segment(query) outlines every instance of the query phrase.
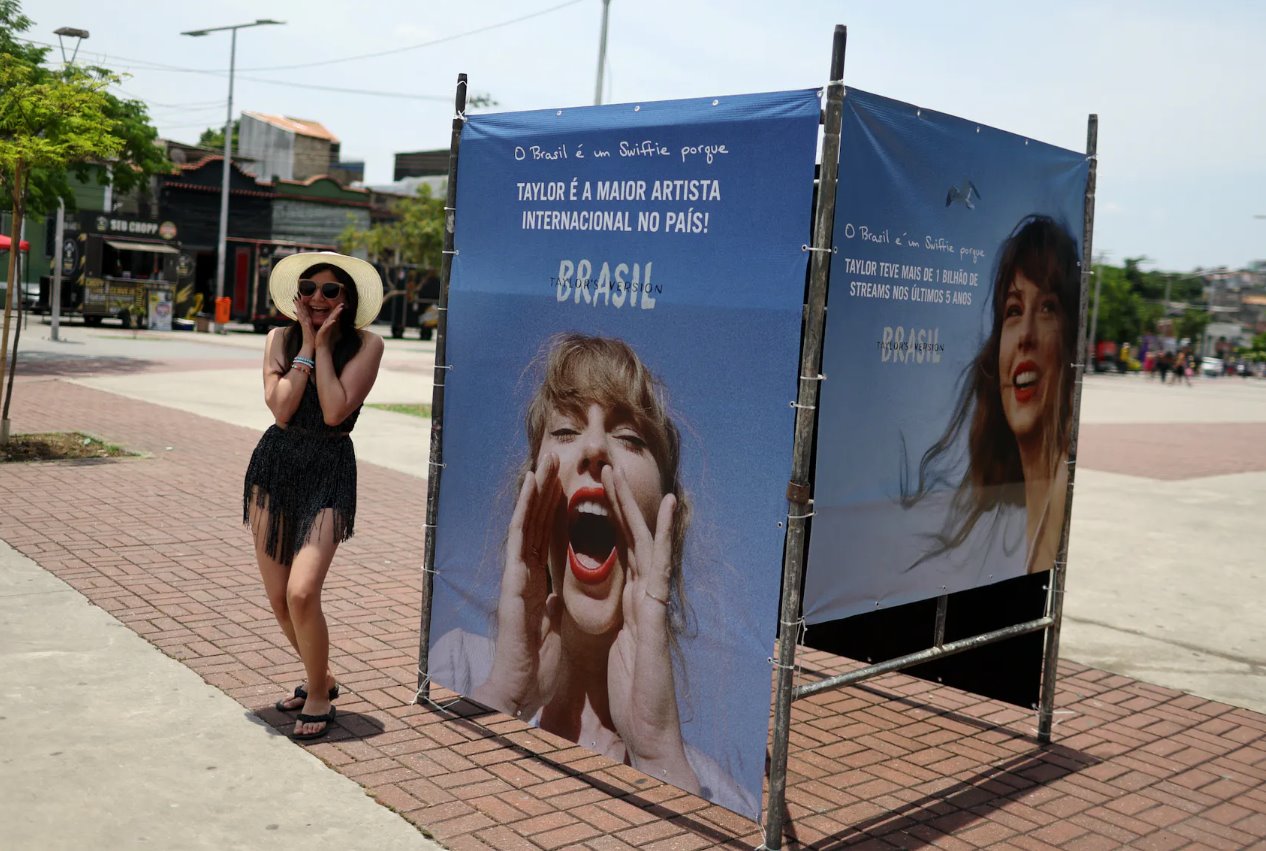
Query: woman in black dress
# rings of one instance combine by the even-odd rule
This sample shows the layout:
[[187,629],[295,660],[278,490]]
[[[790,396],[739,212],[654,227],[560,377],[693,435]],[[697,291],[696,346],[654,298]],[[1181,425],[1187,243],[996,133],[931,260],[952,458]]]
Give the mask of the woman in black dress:
[[263,435],[252,456],[244,481],[243,520],[250,526],[263,582],[279,626],[303,661],[307,682],[275,705],[281,711],[300,710],[293,735],[296,740],[324,737],[336,715],[332,702],[339,690],[329,667],[329,636],[321,604],[321,589],[339,543],[353,535],[356,504],[356,466],[350,433],[376,377],[385,344],[379,336],[363,329],[375,319],[382,303],[382,281],[376,270],[364,260],[329,252],[295,254],[280,261],[270,276],[270,294],[279,311],[296,322],[268,334],[263,363],[264,396],[276,422]]

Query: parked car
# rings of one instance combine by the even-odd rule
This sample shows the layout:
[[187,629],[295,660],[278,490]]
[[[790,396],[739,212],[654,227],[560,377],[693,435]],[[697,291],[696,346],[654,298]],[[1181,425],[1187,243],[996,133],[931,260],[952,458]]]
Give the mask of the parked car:
[[[38,282],[24,282],[21,288],[23,295],[22,305],[24,309],[30,310],[36,307],[39,301],[39,286]],[[8,287],[6,281],[0,281],[0,308],[2,308],[7,298],[7,291]],[[15,301],[15,307],[18,305]]]
[[1201,375],[1209,377],[1217,377],[1223,375],[1225,370],[1225,365],[1223,359],[1216,357],[1206,356],[1201,359],[1200,368]]

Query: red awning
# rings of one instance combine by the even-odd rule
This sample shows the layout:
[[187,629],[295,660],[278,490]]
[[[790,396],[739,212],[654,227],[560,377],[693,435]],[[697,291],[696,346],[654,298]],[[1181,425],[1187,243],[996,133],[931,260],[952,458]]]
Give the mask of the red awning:
[[[10,249],[11,245],[11,238],[6,235],[0,234],[0,251],[6,251]],[[24,252],[29,252],[29,241],[24,240],[20,242],[20,250]]]

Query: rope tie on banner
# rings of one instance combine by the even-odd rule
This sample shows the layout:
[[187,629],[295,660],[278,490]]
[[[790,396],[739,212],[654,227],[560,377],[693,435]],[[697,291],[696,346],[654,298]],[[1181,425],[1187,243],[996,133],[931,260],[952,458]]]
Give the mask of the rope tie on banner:
[[838,254],[838,247],[834,246],[830,248],[813,247],[803,243],[801,247],[802,252],[821,252],[834,254]]
[[456,256],[460,253],[456,248],[452,250],[442,250],[442,254]]
[[428,461],[428,465],[431,467],[437,467],[442,469],[446,467],[446,463],[442,462]]
[[[794,646],[802,647],[807,628],[804,617],[801,617],[793,621],[778,621],[784,629],[795,629]],[[766,659],[772,667],[782,670],[789,670],[796,674],[801,666],[795,661],[789,665],[783,665],[771,656]]]
[[439,370],[446,370],[453,369],[453,364],[437,364],[432,368]]
[[[1074,715],[1078,714],[1076,710],[1068,709],[1051,709],[1051,725],[1053,729],[1060,721],[1054,716],[1063,715]],[[1032,733],[1036,734],[1040,725],[1041,714],[1041,710],[1039,706],[1033,705],[1033,715],[1037,722],[1032,729]]]
[[466,114],[462,111],[457,111],[455,114],[454,119],[464,122],[468,121]]
[[807,630],[807,624],[803,616],[793,621],[784,621],[780,620],[780,624],[784,627],[792,628],[796,628],[796,636],[795,645],[799,647],[803,646],[805,637]]
[[803,405],[798,403],[794,401],[790,401],[788,405],[792,408],[810,410],[815,410],[817,406],[813,405]]
[[806,376],[802,375],[799,377],[801,381],[822,381],[826,380],[826,376],[820,373],[815,376]]
[[450,211],[454,212],[456,211],[456,207],[452,207],[445,205],[442,209],[445,211]]
[[804,514],[795,515],[788,513],[787,517],[788,520],[807,519],[813,517],[816,512],[812,509],[813,501],[811,498],[806,504],[811,510]]
[[431,683],[430,676],[419,667],[417,672],[421,678],[421,683],[415,692],[411,705],[428,705],[439,711],[447,713],[450,707],[458,703],[463,699],[460,696],[445,703],[440,703],[428,697],[423,698],[422,693]]

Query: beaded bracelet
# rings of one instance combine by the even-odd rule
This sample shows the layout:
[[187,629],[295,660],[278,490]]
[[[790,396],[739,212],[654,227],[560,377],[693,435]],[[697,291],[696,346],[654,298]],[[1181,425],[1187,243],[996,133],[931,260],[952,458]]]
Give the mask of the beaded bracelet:
[[295,356],[292,361],[292,365],[300,365],[308,367],[310,369],[315,369],[316,364],[313,359],[301,356]]
[[298,371],[306,375],[311,375],[312,371],[307,365],[295,362],[297,363],[292,363],[291,371]]

